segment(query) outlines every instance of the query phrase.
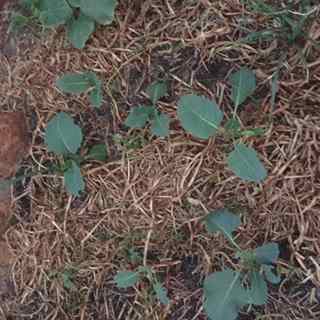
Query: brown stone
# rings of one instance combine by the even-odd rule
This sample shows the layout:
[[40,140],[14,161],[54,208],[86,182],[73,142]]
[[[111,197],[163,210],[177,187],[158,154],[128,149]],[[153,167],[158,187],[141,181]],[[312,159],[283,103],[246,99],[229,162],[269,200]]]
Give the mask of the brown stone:
[[25,117],[22,112],[6,113],[8,112],[0,112],[0,137],[1,141],[0,148],[0,179],[6,179],[15,175],[18,164],[25,155],[28,149],[28,132]]

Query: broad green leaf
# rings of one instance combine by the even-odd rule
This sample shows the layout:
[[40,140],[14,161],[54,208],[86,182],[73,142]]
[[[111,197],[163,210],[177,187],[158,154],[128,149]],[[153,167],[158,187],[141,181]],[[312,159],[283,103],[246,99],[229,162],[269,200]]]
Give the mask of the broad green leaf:
[[81,12],[85,14],[87,16],[93,19],[100,24],[104,25],[111,24],[114,18],[114,14],[117,3],[117,0],[80,0],[80,8]]
[[251,272],[250,275],[250,288],[248,294],[249,292],[249,302],[250,304],[259,305],[263,305],[267,303],[268,294],[268,290],[266,282],[263,277],[259,272]]
[[239,105],[243,103],[250,95],[252,95],[256,88],[256,80],[254,72],[246,68],[241,68],[240,70],[232,74],[231,73],[230,80],[232,86],[231,97],[231,98],[234,104],[236,109],[237,109]]
[[58,88],[62,91],[66,93],[72,93],[77,94],[82,93],[89,89],[92,85],[86,73],[66,73],[61,77],[57,80],[56,84]]
[[121,271],[123,272],[118,272],[114,279],[115,282],[118,288],[126,288],[134,286],[139,280],[140,278],[140,276],[138,272],[128,271]]
[[89,96],[90,103],[96,108],[100,108],[102,104],[103,99],[102,88],[102,82],[97,76],[94,72],[87,72],[86,75],[87,76],[89,80],[91,85],[93,88],[90,93]]
[[67,25],[67,35],[69,40],[73,45],[75,47],[79,49],[85,48],[84,47],[91,34],[94,32],[95,28],[95,21],[88,17],[83,14],[80,14],[78,18],[73,18]]
[[73,195],[75,196],[79,196],[80,194],[84,189],[85,185],[81,173],[80,169],[77,164],[73,161],[72,160],[72,164],[69,169],[65,171],[64,176],[65,186],[68,192]]
[[160,284],[160,283],[157,282],[153,284],[153,290],[154,290],[157,297],[162,304],[167,305],[171,302],[170,301],[167,294],[167,289]]
[[279,252],[279,247],[277,243],[268,243],[264,245],[259,247],[254,250],[254,254],[257,262],[261,264],[265,264],[269,265],[275,263],[278,259],[280,251]]
[[157,115],[152,119],[151,124],[151,130],[153,134],[159,137],[165,137],[169,135],[169,129],[170,119],[167,115],[162,113],[162,114]]
[[70,5],[75,8],[79,8],[80,6],[80,0],[67,0]]
[[57,153],[55,154],[65,155],[69,153],[76,153],[80,146],[83,138],[81,128],[75,124],[72,118],[67,114],[63,112],[60,112],[52,118],[49,122],[45,131],[45,142],[48,147],[48,150]]
[[168,88],[167,83],[164,81],[158,81],[153,83],[147,87],[146,91],[152,102],[154,104],[161,98],[165,96],[167,94]]
[[224,207],[223,209],[219,209],[209,213],[205,218],[205,222],[208,232],[212,233],[217,232],[222,232],[225,236],[229,238],[229,239],[232,238],[232,232],[236,230],[240,225],[241,221],[239,216],[234,214]]
[[239,310],[248,303],[248,294],[246,289],[241,285],[240,274],[229,269],[227,269],[221,272],[217,272],[210,275],[204,280],[204,295],[205,297],[204,308],[208,316],[212,320],[233,320],[237,318]]
[[260,182],[266,178],[267,172],[265,168],[259,159],[255,150],[242,144],[237,144],[234,149],[229,155],[227,161],[230,168],[236,175],[242,179],[247,181]]
[[275,270],[273,266],[269,265],[263,265],[262,268],[264,272],[266,278],[270,283],[274,284],[278,284],[281,280],[281,276],[275,274]]
[[149,119],[153,111],[154,113],[154,109],[153,107],[143,106],[139,106],[131,109],[129,114],[126,120],[125,121],[125,125],[131,128],[143,128],[146,124]]
[[69,5],[66,0],[54,0],[56,1],[48,0],[40,0],[39,3],[40,16],[40,20],[44,25],[49,26],[56,26],[62,24],[63,24],[71,18],[73,14],[73,11]]
[[92,146],[92,147],[89,152],[87,156],[88,159],[91,159],[99,161],[106,161],[107,157],[107,149],[105,145],[106,144],[99,144]]
[[102,104],[103,98],[101,85],[92,89],[89,95],[89,100],[92,105],[96,108],[100,108]]
[[190,133],[196,137],[203,139],[207,139],[215,134],[219,127],[223,118],[223,115],[216,103],[202,96],[192,95],[187,95],[181,97],[178,103],[178,117],[181,122],[182,126],[186,131]]

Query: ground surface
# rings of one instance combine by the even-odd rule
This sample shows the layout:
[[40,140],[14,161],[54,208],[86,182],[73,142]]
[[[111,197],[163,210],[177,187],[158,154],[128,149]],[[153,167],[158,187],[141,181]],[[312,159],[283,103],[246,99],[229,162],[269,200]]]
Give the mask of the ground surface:
[[[202,309],[202,281],[206,274],[234,263],[230,246],[222,237],[209,235],[200,221],[208,211],[225,206],[241,213],[243,222],[236,239],[244,248],[253,248],[267,241],[277,241],[281,247],[279,266],[284,276],[281,284],[271,288],[268,305],[242,313],[241,319],[319,319],[320,255],[320,48],[319,7],[311,14],[302,36],[292,43],[283,38],[285,30],[272,40],[241,43],[236,41],[253,32],[277,26],[271,18],[249,10],[237,1],[131,1],[121,0],[112,26],[98,29],[84,50],[75,50],[66,41],[63,29],[41,32],[36,28],[30,28],[18,37],[9,37],[4,33],[8,11],[2,11],[0,66],[0,111],[25,111],[32,134],[32,150],[20,169],[20,175],[29,170],[45,172],[58,158],[48,153],[43,142],[44,130],[50,118],[58,111],[65,111],[72,115],[85,133],[83,152],[95,142],[105,142],[109,150],[108,163],[90,162],[82,168],[86,181],[86,191],[81,198],[70,197],[65,191],[62,178],[54,173],[39,173],[16,184],[15,216],[5,237],[15,258],[6,303],[10,305],[11,315],[7,319],[161,319],[178,320],[205,319]],[[240,66],[246,66],[256,71],[259,87],[253,98],[242,107],[241,118],[246,127],[262,127],[266,129],[265,135],[245,139],[259,151],[269,172],[267,180],[261,186],[242,182],[226,169],[225,160],[228,144],[220,137],[209,141],[199,141],[188,136],[175,120],[171,125],[170,139],[153,139],[147,130],[129,132],[123,124],[129,109],[146,101],[144,90],[153,80],[166,78],[170,85],[170,94],[160,102],[161,109],[175,119],[177,98],[185,93],[195,92],[216,99],[224,112],[229,116],[232,110],[227,77]],[[148,283],[143,283],[131,290],[117,290],[112,280],[118,270],[134,269],[137,255],[155,269],[168,290],[171,304],[165,308],[150,297]],[[104,105],[98,112],[90,106],[85,96],[64,95],[55,88],[56,78],[67,71],[94,70],[104,81]],[[273,106],[271,95],[271,76],[279,69],[278,92]],[[120,135],[123,143],[115,142]]]

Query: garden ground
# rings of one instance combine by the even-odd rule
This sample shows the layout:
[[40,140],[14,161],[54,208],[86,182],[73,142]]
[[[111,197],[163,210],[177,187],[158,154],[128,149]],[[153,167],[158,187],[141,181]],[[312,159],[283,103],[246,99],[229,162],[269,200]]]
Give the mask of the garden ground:
[[[0,64],[0,111],[25,111],[32,134],[32,144],[29,156],[24,161],[18,174],[22,175],[31,171],[36,174],[17,183],[15,190],[15,215],[5,237],[14,258],[11,275],[12,291],[4,297],[0,308],[10,310],[8,319],[161,319],[178,320],[207,319],[203,313],[202,282],[207,273],[236,264],[230,244],[220,236],[208,235],[201,221],[208,212],[221,207],[227,207],[240,214],[243,222],[237,233],[237,241],[244,248],[253,248],[267,241],[278,242],[281,250],[278,268],[282,276],[281,284],[271,288],[267,306],[242,311],[241,319],[262,319],[311,320],[320,318],[320,115],[320,9],[314,2],[303,32],[291,44],[287,36],[290,32],[278,25],[273,17],[251,10],[237,0],[223,1],[137,1],[121,0],[116,12],[116,20],[111,26],[98,28],[84,50],[73,49],[66,41],[63,29],[43,31],[32,25],[17,36],[3,36],[10,8],[2,12]],[[244,138],[257,149],[268,171],[268,178],[260,185],[243,182],[225,167],[226,156],[230,143],[219,137],[204,141],[195,139],[185,133],[176,120],[176,102],[182,94],[194,92],[215,99],[226,115],[232,114],[228,76],[240,66],[246,66],[255,71],[258,81],[258,90],[242,107],[240,118],[246,128],[258,127],[266,129],[262,136]],[[87,189],[79,199],[69,196],[64,189],[62,177],[49,169],[58,159],[48,152],[43,140],[46,123],[60,110],[72,115],[84,132],[83,153],[94,143],[103,142],[108,146],[109,157],[106,163],[91,162],[82,167]],[[129,131],[123,124],[130,108],[147,101],[144,91],[148,84],[158,79],[167,79],[170,88],[168,96],[161,100],[160,108],[172,118],[169,139],[154,139],[147,130]],[[68,71],[95,71],[104,82],[104,105],[98,110],[92,108],[85,97],[63,94],[54,86],[57,77]],[[167,289],[171,304],[164,308],[151,295],[148,283],[141,283],[134,289],[118,289],[112,280],[118,270],[133,269],[143,263],[153,268]],[[248,35],[271,28],[277,30],[271,38],[252,41],[238,41]],[[275,73],[278,89],[273,104],[272,85]],[[297,20],[301,15],[297,4],[291,11]]]

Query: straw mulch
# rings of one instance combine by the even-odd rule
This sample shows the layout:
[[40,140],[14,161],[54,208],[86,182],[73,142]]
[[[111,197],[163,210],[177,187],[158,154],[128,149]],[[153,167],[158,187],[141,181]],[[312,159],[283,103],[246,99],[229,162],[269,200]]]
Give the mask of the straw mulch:
[[[200,221],[207,212],[225,206],[241,213],[243,223],[237,234],[237,241],[244,248],[253,248],[268,241],[278,242],[281,249],[279,268],[283,276],[280,286],[270,287],[269,303],[264,307],[244,310],[241,319],[319,319],[320,253],[320,114],[320,49],[314,43],[320,40],[319,10],[312,15],[307,30],[310,39],[291,45],[282,39],[244,44],[235,41],[251,32],[268,28],[273,21],[249,11],[237,1],[121,1],[118,7],[116,22],[110,27],[99,27],[84,50],[73,49],[66,41],[63,28],[42,34],[32,29],[19,38],[16,55],[0,58],[0,106],[3,111],[25,110],[32,133],[32,147],[29,158],[21,165],[20,174],[33,171],[33,177],[25,179],[16,186],[15,219],[5,236],[15,257],[12,273],[15,294],[10,296],[12,319],[161,319],[178,320],[205,319],[202,307],[202,281],[208,273],[235,264],[232,249],[223,237],[209,235]],[[199,141],[187,135],[176,120],[176,105],[179,95],[194,92],[215,99],[228,117],[233,112],[227,76],[242,65],[255,70],[258,80],[258,88],[254,97],[243,106],[240,116],[246,127],[264,127],[267,133],[260,137],[246,138],[246,142],[257,149],[269,172],[267,180],[261,186],[242,182],[226,168],[226,156],[231,143],[219,137],[206,141]],[[86,191],[80,199],[71,198],[65,191],[62,177],[47,170],[59,160],[47,151],[43,142],[44,130],[51,117],[58,111],[68,112],[84,130],[83,152],[96,142],[105,142],[109,150],[108,163],[89,162],[81,168],[86,180]],[[153,139],[147,130],[129,131],[123,125],[128,109],[146,101],[145,88],[151,81],[164,78],[169,81],[170,94],[160,102],[160,108],[172,117],[170,139]],[[64,95],[55,88],[55,80],[65,71],[94,70],[104,82],[104,104],[100,110],[93,110],[85,96]],[[112,282],[117,270],[134,269],[137,264],[132,257],[132,253],[155,270],[167,289],[171,300],[170,307],[163,307],[152,297],[148,283],[141,283],[134,289],[119,291]],[[271,76],[279,69],[279,87],[274,107],[271,102]],[[64,279],[67,275],[73,284],[67,289]],[[242,28],[244,16],[248,18],[247,31]]]

